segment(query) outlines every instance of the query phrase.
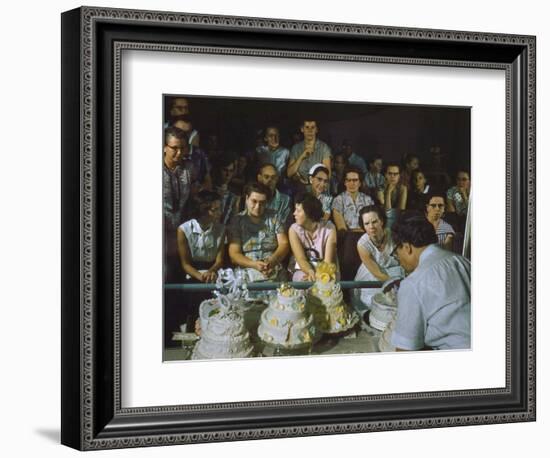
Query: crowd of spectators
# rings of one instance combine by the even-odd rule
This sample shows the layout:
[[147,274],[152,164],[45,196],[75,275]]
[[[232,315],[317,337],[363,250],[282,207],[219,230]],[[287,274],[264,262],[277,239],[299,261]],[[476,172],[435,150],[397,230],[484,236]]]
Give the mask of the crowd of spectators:
[[[240,267],[246,271],[249,281],[314,280],[315,265],[322,260],[338,264],[338,278],[345,280],[367,280],[384,281],[403,272],[393,256],[392,228],[400,213],[411,209],[424,217],[434,228],[438,245],[446,250],[461,253],[470,196],[470,171],[462,168],[456,172],[456,184],[452,186],[441,179],[450,173],[442,166],[430,162],[424,170],[417,154],[403,154],[401,162],[389,161],[375,152],[356,151],[351,141],[345,140],[335,147],[323,141],[314,115],[302,121],[294,145],[282,146],[279,128],[274,125],[265,126],[253,151],[237,152],[225,149],[214,134],[207,135],[204,142],[193,124],[188,99],[174,96],[169,102],[168,118],[165,123],[163,154],[163,194],[165,254],[164,283],[212,282],[218,269],[224,266]],[[372,290],[357,290],[355,303],[368,303]]]

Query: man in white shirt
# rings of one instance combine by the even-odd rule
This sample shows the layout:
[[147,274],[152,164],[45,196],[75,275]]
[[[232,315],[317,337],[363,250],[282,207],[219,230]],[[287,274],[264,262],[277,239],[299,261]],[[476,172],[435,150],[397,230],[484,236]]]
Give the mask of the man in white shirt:
[[466,258],[438,247],[434,228],[423,216],[415,212],[404,212],[398,219],[392,228],[392,237],[396,247],[394,252],[408,276],[401,282],[397,297],[398,307],[396,323],[390,342],[399,350],[446,349],[470,349],[471,314],[470,309],[470,263]]

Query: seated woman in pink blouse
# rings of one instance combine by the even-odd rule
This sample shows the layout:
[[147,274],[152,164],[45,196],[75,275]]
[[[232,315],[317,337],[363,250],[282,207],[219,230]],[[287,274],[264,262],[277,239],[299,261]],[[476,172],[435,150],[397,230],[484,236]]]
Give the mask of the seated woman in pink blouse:
[[294,271],[292,281],[314,281],[316,264],[322,261],[333,263],[337,262],[336,248],[337,238],[336,228],[332,222],[323,220],[324,213],[321,202],[310,194],[296,196],[294,216],[296,222],[289,228],[289,239],[293,256],[290,261],[289,268]]

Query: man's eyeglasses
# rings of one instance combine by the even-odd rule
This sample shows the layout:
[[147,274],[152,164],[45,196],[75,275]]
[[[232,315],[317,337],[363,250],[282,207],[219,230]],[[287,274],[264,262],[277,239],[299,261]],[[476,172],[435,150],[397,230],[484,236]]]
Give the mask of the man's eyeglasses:
[[397,250],[402,247],[402,244],[397,244],[392,251],[391,250],[390,256],[397,259],[398,257]]

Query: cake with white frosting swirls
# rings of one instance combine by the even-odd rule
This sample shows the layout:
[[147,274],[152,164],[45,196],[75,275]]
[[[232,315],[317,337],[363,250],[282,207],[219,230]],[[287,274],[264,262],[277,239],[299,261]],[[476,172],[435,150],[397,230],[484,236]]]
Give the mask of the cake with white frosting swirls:
[[276,297],[272,299],[269,305],[261,315],[260,323],[258,329],[258,335],[261,340],[268,345],[278,346],[288,349],[306,348],[311,346],[319,337],[318,333],[314,325],[313,317],[306,306],[305,299],[303,293],[283,283],[277,291]]
[[393,352],[397,350],[391,343],[391,338],[394,328],[395,328],[396,312],[394,312],[391,319],[385,328],[380,337],[378,343],[379,350],[382,352]]
[[336,265],[331,263],[321,262],[316,269],[316,280],[314,284],[308,292],[307,298],[307,302],[313,314],[316,327],[322,332],[326,334],[339,334],[351,330],[359,321],[359,317],[355,311],[345,303],[340,285],[336,281]]
[[218,290],[214,292],[216,298],[203,301],[199,308],[199,316],[201,332],[201,337],[194,349],[191,359],[215,359],[244,358],[253,356],[254,348],[251,342],[249,333],[246,328],[243,313],[242,302],[248,299],[246,284],[240,272],[228,269],[219,271],[217,283]]
[[390,322],[394,319],[397,312],[397,292],[402,278],[392,278],[384,283],[380,291],[373,296],[371,310],[369,316],[369,322],[370,326],[380,331],[384,331]]

